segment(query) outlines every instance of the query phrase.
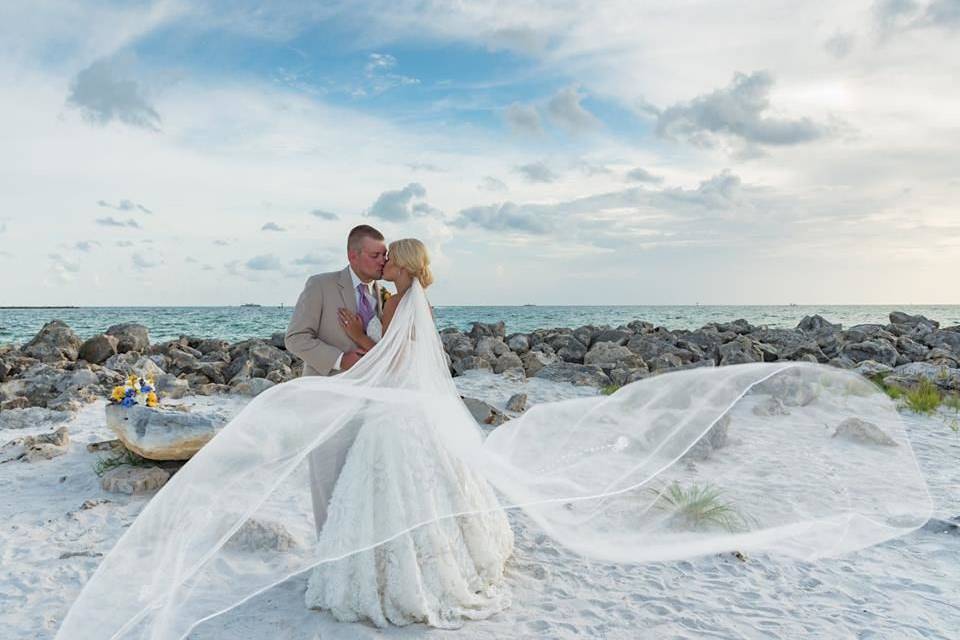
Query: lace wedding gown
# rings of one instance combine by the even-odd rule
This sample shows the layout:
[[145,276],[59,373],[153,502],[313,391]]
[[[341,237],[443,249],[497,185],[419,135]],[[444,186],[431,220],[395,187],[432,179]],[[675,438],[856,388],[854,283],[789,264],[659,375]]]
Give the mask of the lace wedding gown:
[[[485,437],[457,394],[424,290],[415,282],[403,297],[383,338],[352,369],[333,377],[307,377],[274,386],[256,397],[154,495],[90,578],[59,628],[56,640],[181,640],[199,625],[298,575],[308,575],[307,605],[325,608],[342,620],[369,620],[380,626],[420,621],[443,628],[488,615],[508,605],[502,570],[513,546],[505,509],[522,509],[533,530],[583,557],[610,562],[662,562],[733,550],[762,552],[811,560],[859,549],[913,531],[927,520],[932,505],[897,408],[881,390],[855,373],[808,363],[758,363],[681,371],[638,380],[613,394],[537,404]],[[328,516],[318,538],[307,459],[346,459],[332,486]]]
[[471,513],[420,526],[375,548],[318,566],[310,578],[305,600],[309,607],[329,610],[338,621],[367,620],[380,627],[422,622],[434,627],[457,628],[467,619],[483,619],[509,606],[509,591],[503,584],[504,563],[513,551],[513,534],[489,484],[448,450],[432,430],[414,422],[385,420],[362,426],[350,451],[334,491],[319,543],[320,547],[363,546],[363,542],[406,527],[408,522],[430,522],[436,513]]

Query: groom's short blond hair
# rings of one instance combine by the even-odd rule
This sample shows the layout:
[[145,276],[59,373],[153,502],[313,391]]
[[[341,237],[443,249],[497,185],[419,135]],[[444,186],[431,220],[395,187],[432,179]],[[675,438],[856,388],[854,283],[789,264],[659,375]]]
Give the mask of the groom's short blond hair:
[[383,234],[373,227],[368,225],[359,225],[350,230],[348,235],[347,244],[348,251],[360,251],[362,246],[362,242],[364,238],[369,238],[380,241],[384,240]]

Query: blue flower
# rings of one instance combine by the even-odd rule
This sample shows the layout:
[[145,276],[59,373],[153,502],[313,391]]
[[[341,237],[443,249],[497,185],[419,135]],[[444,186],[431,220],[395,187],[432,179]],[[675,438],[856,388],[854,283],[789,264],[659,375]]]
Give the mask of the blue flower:
[[128,388],[126,391],[125,397],[129,399],[136,395],[136,390],[132,388]]
[[147,384],[146,384],[141,387],[141,392],[144,393],[148,393],[155,390],[154,389],[153,387]]
[[134,398],[128,395],[128,396],[124,398],[121,404],[124,407],[128,407],[132,406],[137,403],[136,402]]

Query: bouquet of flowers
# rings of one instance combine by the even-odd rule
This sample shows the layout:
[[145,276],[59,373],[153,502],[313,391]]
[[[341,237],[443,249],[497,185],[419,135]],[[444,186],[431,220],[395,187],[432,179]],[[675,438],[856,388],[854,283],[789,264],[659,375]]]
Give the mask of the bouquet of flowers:
[[118,404],[124,407],[129,407],[136,404],[153,408],[159,406],[159,400],[153,378],[144,378],[131,374],[128,378],[126,384],[115,386],[110,397],[111,403]]
[[381,306],[385,305],[392,295],[393,295],[385,286],[381,285],[380,288]]

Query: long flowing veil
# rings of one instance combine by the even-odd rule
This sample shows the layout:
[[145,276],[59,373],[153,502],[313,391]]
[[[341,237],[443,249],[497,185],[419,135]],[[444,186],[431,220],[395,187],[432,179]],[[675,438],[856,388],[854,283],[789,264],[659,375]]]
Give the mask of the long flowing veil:
[[924,524],[932,506],[903,425],[892,402],[871,383],[850,372],[807,363],[773,363],[697,369],[655,376],[626,386],[613,394],[538,405],[484,437],[456,392],[424,292],[416,282],[401,301],[384,338],[353,369],[334,377],[305,377],[271,388],[254,399],[149,502],[87,583],[57,633],[59,639],[110,638],[181,639],[198,624],[311,567],[372,548],[417,527],[463,514],[437,512],[429,522],[395,519],[349,546],[316,535],[306,458],[312,451],[332,458],[345,441],[338,436],[373,422],[400,420],[438,431],[444,444],[495,487],[504,509],[522,508],[549,537],[585,556],[621,562],[661,561],[732,550],[757,550],[809,559],[848,552],[907,532]]

